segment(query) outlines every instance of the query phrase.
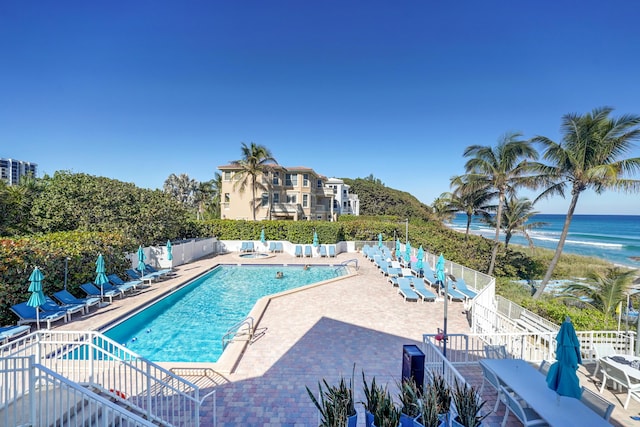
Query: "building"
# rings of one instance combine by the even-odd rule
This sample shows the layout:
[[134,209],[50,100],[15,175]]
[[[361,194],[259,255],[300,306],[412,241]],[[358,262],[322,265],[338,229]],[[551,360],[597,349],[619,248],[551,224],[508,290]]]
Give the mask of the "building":
[[31,175],[35,178],[37,171],[37,164],[8,158],[0,158],[0,178],[9,185],[15,185],[19,184],[21,177],[24,176]]
[[359,199],[357,194],[351,194],[349,191],[351,186],[345,184],[343,180],[336,178],[329,178],[326,183],[327,186],[333,189],[334,197],[334,211],[338,213],[338,215],[359,215]]
[[337,187],[331,187],[327,185],[327,178],[306,167],[284,167],[277,165],[272,165],[271,170],[257,177],[258,186],[255,191],[255,201],[253,194],[250,181],[242,191],[240,183],[240,168],[236,165],[218,166],[222,176],[221,201],[221,219],[241,219],[250,220],[254,219],[254,210],[256,220],[321,220],[334,221],[342,210],[335,207],[342,206],[342,199],[336,203]]

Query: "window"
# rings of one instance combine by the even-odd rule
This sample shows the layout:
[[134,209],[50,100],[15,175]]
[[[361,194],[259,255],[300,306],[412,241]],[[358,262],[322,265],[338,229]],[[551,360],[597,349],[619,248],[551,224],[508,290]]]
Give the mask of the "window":
[[261,206],[264,207],[268,206],[269,202],[269,197],[268,193],[262,193],[261,200]]
[[308,208],[308,196],[309,195],[305,194],[302,196],[303,198],[302,206],[306,208],[307,206]]
[[278,171],[274,171],[272,177],[272,185],[279,185],[279,173]]
[[223,175],[224,177],[224,181],[230,181],[231,179],[231,172],[229,171],[224,171]]
[[347,204],[346,200],[343,204],[343,205],[346,210],[347,206]]
[[323,180],[319,179],[317,181],[317,188],[322,188],[323,186],[322,181]]
[[297,184],[298,175],[296,174],[291,174],[287,173],[286,175],[285,173],[285,185],[288,186],[297,186],[298,182]]
[[286,199],[287,200],[286,203],[293,204],[297,203],[297,195],[295,194],[287,194]]
[[305,187],[309,187],[309,174],[303,174],[303,186]]
[[348,193],[346,189],[343,190],[343,195],[346,196],[347,196]]
[[273,193],[273,202],[274,204],[279,203],[279,193]]
[[230,193],[225,193],[224,196],[224,201],[225,203],[229,203],[230,201]]

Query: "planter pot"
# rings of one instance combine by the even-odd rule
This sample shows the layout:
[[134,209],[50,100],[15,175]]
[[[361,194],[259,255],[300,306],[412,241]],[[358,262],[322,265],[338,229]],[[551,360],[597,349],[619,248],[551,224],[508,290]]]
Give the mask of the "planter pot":
[[349,417],[348,418],[347,423],[347,427],[357,427],[357,414]]
[[442,426],[447,426],[447,427],[451,424],[449,422],[450,418],[450,414],[448,411],[447,413],[443,413],[438,415],[438,419],[440,420]]
[[371,427],[373,426],[374,418],[374,414],[370,412],[366,411],[368,412],[365,412],[365,423],[366,427]]
[[[413,420],[413,427],[425,427],[424,424],[421,423],[421,418],[420,416]],[[439,418],[439,422],[438,427],[448,427],[448,425],[446,423],[446,421],[444,421]]]
[[[451,419],[451,427],[466,427],[464,426],[458,422],[457,417]],[[478,427],[482,427],[485,425],[481,422]]]
[[402,413],[400,417],[400,426],[403,427],[413,427],[415,418],[410,416],[403,413]]

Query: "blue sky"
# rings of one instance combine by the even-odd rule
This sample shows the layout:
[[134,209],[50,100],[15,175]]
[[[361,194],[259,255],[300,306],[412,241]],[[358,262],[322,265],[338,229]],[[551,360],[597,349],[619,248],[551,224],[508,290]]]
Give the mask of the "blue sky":
[[[627,1],[559,1],[555,2],[471,1],[446,2],[416,1],[189,1],[115,1],[103,2],[71,1],[51,2],[0,2],[0,156],[37,162],[40,175],[62,169],[108,177],[157,189],[171,173],[185,173],[200,181],[211,179],[219,166],[240,157],[240,142],[265,144],[283,166],[307,166],[328,177],[365,177],[372,174],[390,187],[406,191],[428,204],[449,187],[449,177],[464,172],[463,148],[473,144],[493,145],[504,132],[518,131],[529,137],[542,134],[558,141],[561,118],[565,113],[583,113],[604,105],[615,107],[614,115],[640,114],[640,31],[636,30],[640,5]],[[640,196],[608,193],[602,196],[584,193],[576,213],[640,214]],[[566,213],[568,199],[555,199],[536,205],[543,213]],[[640,147],[629,155],[640,156]]]

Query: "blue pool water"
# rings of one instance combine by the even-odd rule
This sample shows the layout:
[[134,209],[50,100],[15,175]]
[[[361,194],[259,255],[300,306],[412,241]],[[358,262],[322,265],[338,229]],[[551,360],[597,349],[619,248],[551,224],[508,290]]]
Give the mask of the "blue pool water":
[[[222,337],[231,326],[244,319],[258,300],[264,296],[341,276],[347,273],[345,267],[325,266],[313,266],[307,270],[300,266],[246,266],[225,265],[220,266],[119,324],[103,332],[108,337],[126,346],[133,351],[154,362],[216,362],[222,353]],[[285,274],[282,279],[275,278],[279,270]]]

